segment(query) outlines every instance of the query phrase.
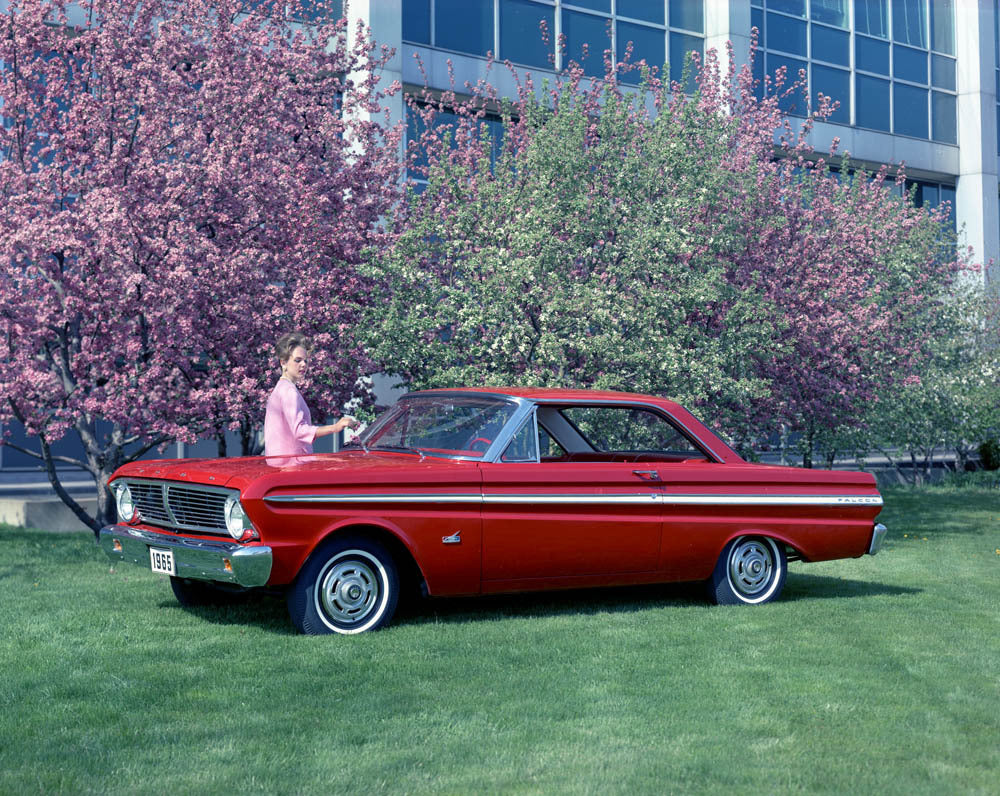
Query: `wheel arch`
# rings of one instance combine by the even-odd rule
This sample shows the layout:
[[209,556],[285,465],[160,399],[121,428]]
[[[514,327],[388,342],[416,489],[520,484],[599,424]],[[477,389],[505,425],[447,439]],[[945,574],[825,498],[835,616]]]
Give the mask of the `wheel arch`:
[[370,523],[352,522],[333,528],[318,540],[315,546],[300,567],[300,571],[313,556],[330,540],[345,537],[352,537],[370,539],[382,545],[393,558],[397,568],[400,580],[401,592],[405,595],[410,589],[422,595],[426,593],[426,579],[411,549],[400,535],[381,525]]

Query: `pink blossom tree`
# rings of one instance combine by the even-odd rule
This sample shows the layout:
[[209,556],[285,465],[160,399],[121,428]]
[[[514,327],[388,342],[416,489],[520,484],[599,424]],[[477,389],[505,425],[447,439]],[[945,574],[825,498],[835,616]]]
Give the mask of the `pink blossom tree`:
[[[118,465],[160,444],[241,428],[246,451],[277,372],[271,346],[280,332],[299,328],[315,338],[308,398],[318,415],[328,414],[359,391],[358,380],[373,368],[354,332],[371,286],[355,269],[365,246],[380,245],[386,236],[380,220],[397,196],[399,131],[382,117],[384,96],[399,87],[379,88],[380,68],[390,53],[375,46],[367,30],[351,31],[321,3],[270,2],[138,0],[15,0],[0,18],[0,335],[4,364],[0,372],[0,421],[19,420],[40,444],[36,452],[59,496],[94,530],[114,517],[105,482]],[[99,485],[97,516],[90,517],[60,485],[51,443],[66,434],[78,434],[85,452],[83,466]]]
[[[947,238],[944,211],[929,213],[904,199],[884,173],[837,177],[806,143],[813,120],[830,114],[830,100],[819,100],[809,118],[790,121],[779,108],[783,94],[801,91],[802,78],[787,80],[782,69],[756,97],[751,67],[723,69],[714,51],[693,67],[693,81],[670,85],[648,66],[638,91],[619,83],[621,72],[637,65],[614,63],[606,51],[604,77],[589,79],[575,63],[543,85],[517,74],[520,92],[505,102],[488,81],[443,95],[410,98],[411,115],[421,120],[422,134],[410,142],[410,169],[424,179],[397,220],[401,234],[373,271],[390,285],[389,312],[380,313],[374,347],[389,369],[418,385],[507,382],[602,387],[667,394],[696,407],[741,440],[785,426],[812,439],[818,430],[856,422],[873,394],[912,379],[933,333],[935,313],[960,264]],[[491,114],[503,123],[502,144],[485,133]]]

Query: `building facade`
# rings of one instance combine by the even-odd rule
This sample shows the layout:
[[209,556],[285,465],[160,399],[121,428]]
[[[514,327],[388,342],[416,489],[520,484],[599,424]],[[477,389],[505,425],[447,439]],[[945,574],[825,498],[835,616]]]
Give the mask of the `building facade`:
[[[501,65],[488,70],[488,54],[538,75],[573,58],[594,74],[603,74],[603,51],[610,46],[619,59],[630,45],[633,59],[669,65],[670,77],[678,79],[686,51],[724,50],[731,41],[739,66],[749,61],[752,28],[759,32],[753,67],[758,78],[783,66],[791,76],[804,69],[812,102],[820,92],[840,103],[828,121],[816,124],[810,142],[819,154],[828,152],[832,139],[839,138],[839,152],[871,169],[902,163],[920,202],[931,206],[950,201],[961,245],[971,247],[974,262],[1000,261],[1000,204],[998,200],[1000,48],[998,0],[351,0],[348,7],[352,24],[360,18],[370,24],[375,39],[396,49],[385,76],[386,81],[399,80],[409,93],[423,89],[442,90],[459,87],[487,78],[503,93],[515,92],[514,80]],[[983,270],[982,278],[995,290],[1000,286],[1000,264]],[[790,114],[803,114],[805,101],[800,97],[785,102]],[[402,120],[406,106],[397,95],[393,112]],[[549,33],[547,44],[540,33],[542,25]],[[554,45],[564,39],[565,52]]]

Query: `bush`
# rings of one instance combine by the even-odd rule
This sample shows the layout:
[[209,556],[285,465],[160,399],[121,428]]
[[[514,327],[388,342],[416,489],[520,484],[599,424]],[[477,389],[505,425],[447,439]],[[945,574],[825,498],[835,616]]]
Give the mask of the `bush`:
[[981,463],[984,470],[994,471],[1000,469],[1000,441],[993,438],[982,443],[979,447],[979,454]]

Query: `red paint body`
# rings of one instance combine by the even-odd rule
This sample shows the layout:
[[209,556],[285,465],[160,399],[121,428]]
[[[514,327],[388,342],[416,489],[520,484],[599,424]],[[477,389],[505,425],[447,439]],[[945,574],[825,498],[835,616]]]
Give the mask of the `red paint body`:
[[[512,397],[534,407],[607,404],[648,407],[685,432],[707,454],[702,461],[667,461],[669,457],[648,455],[572,454],[531,462],[480,461],[361,449],[282,460],[255,458],[145,461],[123,466],[114,476],[184,482],[239,489],[242,506],[261,538],[249,545],[267,545],[273,552],[269,587],[289,585],[314,549],[329,536],[346,531],[391,535],[406,549],[424,577],[429,594],[438,596],[707,579],[729,540],[746,535],[773,537],[806,562],[858,556],[868,552],[874,520],[882,506],[873,476],[868,473],[812,470],[747,463],[680,405],[648,396],[577,390],[455,390],[455,395],[485,393]],[[351,497],[351,502],[269,502],[267,498],[294,496]],[[816,499],[813,504],[779,505],[786,497]],[[843,505],[819,505],[830,497],[846,500]],[[445,544],[442,539],[459,533],[461,543]],[[219,539],[190,533],[176,533],[186,538]]]

